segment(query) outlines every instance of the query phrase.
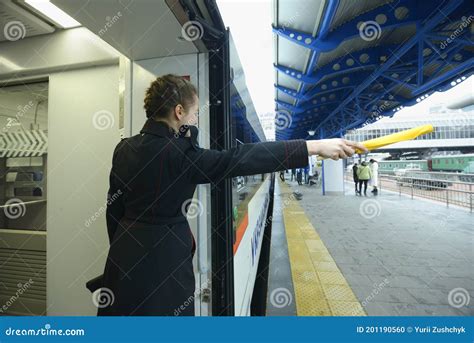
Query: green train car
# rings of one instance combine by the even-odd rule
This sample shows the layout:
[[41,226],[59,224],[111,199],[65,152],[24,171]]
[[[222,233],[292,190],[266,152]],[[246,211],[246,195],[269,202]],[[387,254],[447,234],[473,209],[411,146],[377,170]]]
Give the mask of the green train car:
[[426,160],[385,160],[379,161],[379,172],[386,174],[393,174],[396,169],[418,169],[422,171],[456,172],[471,172],[469,168],[470,165],[474,164],[474,154],[464,154],[462,155],[436,156]]
[[431,162],[431,170],[434,171],[459,172],[464,172],[469,166],[470,162],[474,162],[474,154],[465,154],[463,155],[441,156],[432,157]]
[[424,171],[429,171],[428,160],[383,160],[378,162],[379,164],[379,172],[386,174],[393,174],[395,170],[402,169],[411,169],[415,168]]

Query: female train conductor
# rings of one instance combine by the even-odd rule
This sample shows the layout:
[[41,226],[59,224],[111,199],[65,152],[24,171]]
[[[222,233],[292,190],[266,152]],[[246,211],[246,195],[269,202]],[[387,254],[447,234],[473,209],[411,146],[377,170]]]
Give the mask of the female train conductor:
[[224,151],[211,150],[200,148],[197,143],[198,129],[194,126],[187,126],[194,122],[198,111],[197,89],[188,81],[175,75],[165,75],[154,80],[146,92],[144,105],[148,119],[139,134],[120,141],[114,150],[107,204],[106,220],[110,246],[102,282],[102,292],[112,292],[114,300],[108,307],[99,306],[98,315],[172,315],[184,303],[192,303],[179,315],[194,315],[193,303],[195,288],[192,260],[195,249],[195,242],[186,219],[185,202],[192,198],[197,184],[216,183],[224,178],[274,172],[282,170],[306,167],[309,155],[318,155],[334,159],[345,158],[354,154],[356,148],[366,151],[362,145],[342,139],[316,140],[295,140],[246,144]]

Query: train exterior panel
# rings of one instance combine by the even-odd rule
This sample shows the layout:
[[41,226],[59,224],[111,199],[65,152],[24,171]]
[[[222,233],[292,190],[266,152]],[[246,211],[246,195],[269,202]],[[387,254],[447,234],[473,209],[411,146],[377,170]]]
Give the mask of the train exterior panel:
[[258,264],[262,245],[263,236],[268,209],[271,178],[267,175],[264,182],[259,186],[257,191],[249,201],[246,206],[238,228],[238,238],[234,244],[234,276],[235,298],[235,315],[240,316],[246,316],[250,315],[250,306],[257,273]]
[[474,163],[474,154],[463,154],[465,155],[436,156],[426,160],[385,160],[379,161],[379,172],[387,174],[392,174],[399,169],[419,169],[423,171],[455,172],[469,172],[469,168],[470,164]]
[[379,161],[379,172],[386,174],[393,174],[396,170],[401,169],[411,169],[416,168],[425,171],[429,170],[428,160],[386,160],[384,161]]
[[432,171],[444,171],[461,172],[465,170],[469,166],[470,162],[474,162],[474,154],[468,154],[464,155],[444,156],[432,157]]
[[[253,296],[262,246],[263,237],[270,199],[271,178],[270,174],[235,177],[232,183],[232,204],[234,239],[233,245],[234,257],[234,313],[238,316],[246,316],[251,314],[251,304]],[[252,143],[266,140],[262,127],[246,85],[245,76],[236,47],[230,33],[229,38],[229,57],[231,69],[230,74],[231,81],[229,89],[230,95],[231,134],[233,146],[248,143]]]

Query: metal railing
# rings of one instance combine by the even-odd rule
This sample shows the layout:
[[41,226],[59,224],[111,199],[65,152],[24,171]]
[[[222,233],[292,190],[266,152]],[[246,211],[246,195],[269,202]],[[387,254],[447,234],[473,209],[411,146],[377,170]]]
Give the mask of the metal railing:
[[[403,194],[410,195],[412,198],[417,197],[429,199],[445,203],[449,208],[449,205],[456,205],[462,207],[469,208],[471,212],[473,211],[474,193],[474,183],[470,182],[458,181],[461,180],[469,180],[469,175],[465,178],[466,175],[451,173],[423,172],[416,172],[416,174],[405,175],[379,174],[379,182],[378,186],[379,194],[384,189],[394,191]],[[345,177],[347,181],[353,181],[352,176],[352,172],[346,172]]]

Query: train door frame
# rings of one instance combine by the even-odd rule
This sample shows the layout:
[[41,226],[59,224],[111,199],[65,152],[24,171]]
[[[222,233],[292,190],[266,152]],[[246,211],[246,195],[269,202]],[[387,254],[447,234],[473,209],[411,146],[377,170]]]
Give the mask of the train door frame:
[[[211,234],[212,256],[212,316],[233,316],[235,311],[234,306],[234,276],[233,253],[232,208],[232,180],[227,178],[213,185],[211,189]],[[210,128],[211,141],[210,148],[221,150],[231,148],[230,90],[229,92],[230,78],[229,33],[227,29],[218,47],[213,49],[209,53],[209,72]]]

